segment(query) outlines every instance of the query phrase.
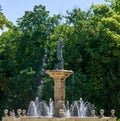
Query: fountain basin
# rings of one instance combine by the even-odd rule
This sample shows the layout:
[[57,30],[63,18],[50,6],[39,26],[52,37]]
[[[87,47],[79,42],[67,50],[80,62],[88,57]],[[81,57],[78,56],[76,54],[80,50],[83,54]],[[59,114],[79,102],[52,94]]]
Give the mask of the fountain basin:
[[69,117],[71,118],[66,117],[62,118],[58,118],[52,117],[53,118],[47,117],[22,117],[18,118],[14,117],[3,117],[2,121],[116,121],[116,118],[106,117],[102,118],[94,117],[96,118],[92,117],[94,118],[88,117],[83,118],[75,117]]

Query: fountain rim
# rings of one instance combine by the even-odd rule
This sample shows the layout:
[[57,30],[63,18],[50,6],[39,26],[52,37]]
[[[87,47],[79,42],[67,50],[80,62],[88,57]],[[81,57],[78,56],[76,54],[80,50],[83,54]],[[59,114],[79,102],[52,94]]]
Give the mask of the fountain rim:
[[[48,119],[48,118],[51,119],[57,119],[55,118],[60,119],[59,117],[55,117],[43,116],[22,116],[24,117],[20,116],[22,117],[1,117],[3,118],[7,118],[5,119],[10,118],[15,118],[19,119],[17,118],[27,119],[25,118],[29,119],[27,118],[34,119],[38,118],[39,120],[39,118]],[[72,118],[77,119],[90,119],[88,118],[92,119],[90,118],[97,119],[113,119],[113,117],[108,117],[107,116],[100,118],[96,116],[97,117],[78,117],[74,116],[76,117],[72,116],[74,117],[63,117],[61,118],[68,119],[74,119]],[[116,119],[118,117],[114,117]]]
[[64,79],[68,77],[72,74],[75,73],[71,70],[46,70],[46,72],[44,72],[50,76],[50,77],[55,78],[64,78]]
[[67,72],[74,73],[72,70],[46,70],[46,72]]

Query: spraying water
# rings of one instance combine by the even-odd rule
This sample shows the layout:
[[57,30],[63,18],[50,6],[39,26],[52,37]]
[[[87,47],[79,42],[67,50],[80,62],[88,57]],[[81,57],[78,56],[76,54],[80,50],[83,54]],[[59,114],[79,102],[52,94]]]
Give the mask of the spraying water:
[[81,97],[80,100],[76,101],[73,102],[70,107],[70,114],[71,116],[84,117],[90,116],[91,112],[91,110],[95,109],[94,105],[93,105],[88,102],[84,102]]
[[[54,106],[53,108],[54,103],[52,99],[50,97],[48,105],[46,101],[39,101],[38,96],[37,98],[36,96],[35,101],[31,101],[28,109],[28,116],[33,116],[37,117],[44,116],[49,117],[53,117],[54,111]],[[93,105],[88,102],[84,102],[82,99],[82,98],[79,99],[81,100],[75,101],[70,105],[69,106],[69,101],[67,101],[66,106],[66,116],[69,117],[85,117],[90,116],[91,112],[91,110],[95,109],[94,105]]]
[[36,96],[35,101],[31,101],[29,105],[28,111],[27,115],[29,116],[33,116],[38,117],[43,116],[52,117],[53,115],[53,103],[52,99],[50,99],[49,104],[49,105],[45,102],[47,101],[39,101],[39,98],[37,97]]

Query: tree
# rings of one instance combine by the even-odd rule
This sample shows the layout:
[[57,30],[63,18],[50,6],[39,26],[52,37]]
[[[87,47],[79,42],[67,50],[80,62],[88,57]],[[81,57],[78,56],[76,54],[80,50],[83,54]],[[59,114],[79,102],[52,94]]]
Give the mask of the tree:
[[[0,80],[0,92],[1,99],[0,104],[2,105],[1,112],[2,112],[4,108],[13,109],[17,110],[16,109],[20,107],[22,108],[23,107],[27,109],[29,103],[37,94],[41,95],[41,91],[45,83],[49,83],[47,78],[43,79],[45,76],[45,68],[50,66],[49,65],[51,64],[46,65],[46,59],[48,62],[53,60],[51,58],[47,59],[49,57],[50,57],[54,50],[51,51],[51,46],[54,42],[53,40],[53,43],[51,39],[51,35],[54,31],[54,28],[59,24],[60,16],[61,15],[54,15],[53,17],[49,17],[49,13],[50,12],[46,11],[45,6],[39,5],[40,6],[35,6],[33,11],[26,11],[24,16],[19,19],[18,20],[18,26],[13,28],[8,31],[3,33],[0,38],[0,70]],[[48,89],[42,96],[48,92],[50,91]]]
[[[72,32],[68,32],[72,34],[71,35],[66,43],[67,43],[65,50],[65,52],[69,52],[70,53],[65,53],[68,64],[66,65],[70,65],[73,70],[74,67],[75,74],[82,72],[80,77],[86,77],[82,79],[84,80],[84,83],[82,84],[86,84],[86,90],[81,87],[77,92],[80,97],[85,91],[87,92],[89,87],[89,94],[85,95],[84,95],[88,101],[89,100],[95,104],[98,109],[105,107],[108,111],[109,109],[114,107],[118,112],[120,110],[116,107],[120,105],[119,98],[118,90],[119,82],[119,66],[118,66],[120,62],[120,53],[119,55],[120,49],[120,40],[120,28],[119,24],[120,22],[119,15],[115,14],[114,13],[110,8],[108,5],[93,5],[89,11],[87,12],[89,13],[82,14],[84,13],[79,10],[74,10],[66,16],[69,25],[70,24],[71,24]],[[75,82],[76,86],[75,91],[80,80],[79,78],[77,83],[77,78]],[[117,105],[116,105],[115,100],[114,100],[116,96],[116,99]],[[73,54],[74,52],[74,56],[75,57],[71,58]],[[106,102],[110,101],[111,103],[109,104]]]
[[[58,15],[52,16],[54,17],[49,17],[49,11],[46,11],[45,6],[39,5],[40,6],[35,6],[33,11],[26,11],[24,16],[22,18],[18,19],[18,25],[20,29],[20,30],[24,32],[23,36],[20,40],[19,42],[19,46],[17,51],[17,55],[23,58],[18,58],[17,62],[18,62],[19,65],[23,65],[23,67],[19,69],[21,70],[25,70],[29,68],[32,68],[33,71],[35,71],[33,86],[35,92],[37,92],[37,87],[43,83],[43,78],[45,74],[46,62],[50,61],[51,58],[48,57],[50,57],[52,52],[51,49],[51,44],[53,43],[50,36],[54,31],[55,25],[56,27],[59,23],[60,16]],[[21,50],[22,47],[22,52]]]
[[120,1],[118,0],[107,0],[105,1],[110,3],[110,7],[118,14],[120,15]]

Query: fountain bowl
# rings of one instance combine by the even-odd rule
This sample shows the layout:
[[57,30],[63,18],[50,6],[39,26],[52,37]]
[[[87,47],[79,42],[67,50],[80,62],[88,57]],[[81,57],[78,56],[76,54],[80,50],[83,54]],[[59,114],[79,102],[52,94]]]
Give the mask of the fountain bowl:
[[2,121],[116,121],[116,118],[108,117],[101,118],[95,117],[86,117],[82,118],[78,117],[66,117],[62,118],[48,117],[33,117],[28,116],[24,117],[18,117],[20,118],[12,117],[3,117]]

